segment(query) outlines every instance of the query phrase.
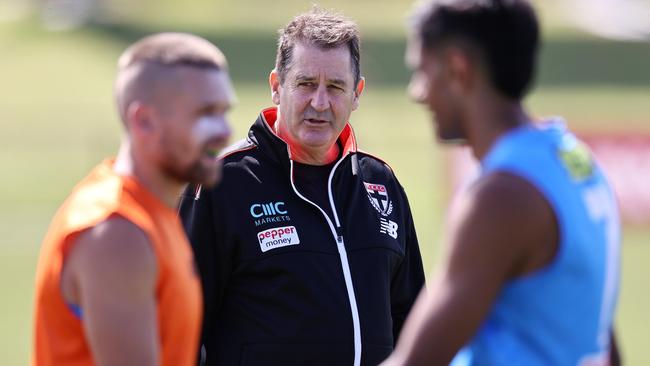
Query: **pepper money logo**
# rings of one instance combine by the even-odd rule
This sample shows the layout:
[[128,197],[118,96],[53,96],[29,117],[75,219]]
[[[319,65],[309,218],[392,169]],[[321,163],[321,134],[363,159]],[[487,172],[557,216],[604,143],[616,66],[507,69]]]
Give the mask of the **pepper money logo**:
[[293,226],[288,226],[286,227],[282,227],[274,228],[259,232],[257,235],[261,251],[264,252],[273,249],[292,245],[296,245],[300,243],[296,228]]
[[290,221],[290,217],[283,201],[276,201],[276,202],[260,203],[254,203],[250,206],[249,211],[254,220],[255,227],[270,223],[277,223]]
[[391,214],[393,210],[393,205],[392,201],[390,201],[386,187],[383,185],[363,182],[367,192],[368,197],[372,206],[383,216],[387,216]]

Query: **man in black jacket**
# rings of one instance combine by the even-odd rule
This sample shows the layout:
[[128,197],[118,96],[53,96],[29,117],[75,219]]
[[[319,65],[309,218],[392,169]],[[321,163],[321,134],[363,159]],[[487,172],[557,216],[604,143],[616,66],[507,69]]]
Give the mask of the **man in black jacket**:
[[312,10],[293,19],[281,32],[275,69],[270,74],[272,101],[278,106],[263,110],[251,128],[247,138],[234,146],[223,157],[223,182],[213,190],[189,187],[181,204],[181,214],[194,249],[204,287],[203,358],[208,365],[376,365],[390,354],[406,316],[424,282],[422,263],[408,201],[392,170],[381,160],[359,151],[348,118],[358,106],[364,83],[359,67],[359,38],[356,24],[338,15],[320,10]]

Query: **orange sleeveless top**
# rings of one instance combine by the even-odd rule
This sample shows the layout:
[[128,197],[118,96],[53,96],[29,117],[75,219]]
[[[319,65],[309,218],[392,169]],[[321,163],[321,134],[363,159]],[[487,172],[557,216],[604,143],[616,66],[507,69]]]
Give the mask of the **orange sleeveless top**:
[[131,177],[119,176],[112,171],[113,161],[107,160],[98,166],[83,180],[77,185],[56,214],[42,245],[36,276],[34,320],[34,340],[31,364],[37,366],[62,365],[70,366],[94,364],[82,327],[83,315],[79,318],[69,307],[62,295],[60,281],[64,262],[78,234],[114,215],[119,215],[134,223],[146,233],[156,257],[158,274],[156,286],[157,316],[162,366],[195,365],[200,333],[202,305],[200,284],[190,246],[176,212],[161,201]]

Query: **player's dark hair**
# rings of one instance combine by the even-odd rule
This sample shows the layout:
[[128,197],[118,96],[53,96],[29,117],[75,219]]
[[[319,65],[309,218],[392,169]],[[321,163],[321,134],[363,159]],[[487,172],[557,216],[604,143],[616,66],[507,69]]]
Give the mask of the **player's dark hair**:
[[519,100],[526,94],[533,80],[536,66],[537,53],[539,46],[539,26],[535,12],[528,0],[430,0],[417,9],[413,19],[413,27],[424,48],[431,49],[459,42],[464,43],[477,50],[496,89],[507,97]]
[[293,49],[296,43],[301,42],[307,45],[314,45],[324,49],[336,48],[346,44],[350,52],[355,85],[359,82],[361,77],[360,68],[360,40],[358,27],[355,23],[341,15],[333,12],[313,7],[311,11],[298,15],[287,24],[283,29],[279,30],[279,35],[275,67],[281,83],[284,82],[287,72],[291,65]]

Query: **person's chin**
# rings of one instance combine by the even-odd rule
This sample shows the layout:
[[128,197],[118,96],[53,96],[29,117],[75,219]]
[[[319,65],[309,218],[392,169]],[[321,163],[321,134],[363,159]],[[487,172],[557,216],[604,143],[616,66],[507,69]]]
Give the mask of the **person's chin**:
[[466,139],[458,133],[454,133],[441,129],[440,125],[435,125],[436,132],[436,136],[439,143],[446,144],[462,144],[466,142]]
[[220,170],[216,170],[218,171],[211,172],[211,174],[207,174],[203,177],[202,178],[200,184],[201,184],[206,187],[209,188],[216,186],[217,184],[221,182],[222,175]]
[[299,142],[302,146],[312,148],[328,148],[332,143],[333,137],[333,133],[327,132],[328,133],[319,132],[321,133],[309,132],[304,134]]
[[191,177],[188,177],[189,182],[193,184],[199,184],[207,187],[211,187],[217,184],[221,180],[222,174],[221,167],[217,168],[213,166],[209,167],[204,166],[199,169],[194,169],[191,173],[187,174]]
[[212,158],[216,161],[214,161],[210,164],[206,166],[204,165],[202,170],[200,179],[202,184],[209,187],[213,186],[217,184],[221,181],[222,175],[222,164],[220,159]]
[[466,138],[456,135],[450,135],[452,134],[447,135],[438,133],[437,135],[437,139],[439,143],[444,144],[456,145],[459,144],[464,144],[467,142]]
[[438,141],[440,144],[447,145],[463,145],[467,143],[466,139],[460,138],[444,138],[438,137]]
[[216,184],[221,179],[222,173],[222,162],[215,157],[202,157],[190,166],[182,170],[179,170],[177,177],[185,183],[198,184],[210,187]]

